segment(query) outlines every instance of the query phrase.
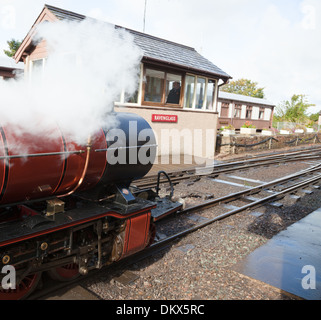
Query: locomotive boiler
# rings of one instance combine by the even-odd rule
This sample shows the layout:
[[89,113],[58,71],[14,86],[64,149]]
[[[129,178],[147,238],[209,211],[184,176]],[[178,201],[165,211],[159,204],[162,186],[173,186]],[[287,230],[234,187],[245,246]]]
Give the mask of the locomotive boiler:
[[85,146],[76,143],[58,127],[51,129],[50,137],[46,134],[19,133],[16,127],[7,125],[0,127],[0,271],[6,266],[12,266],[15,271],[15,283],[7,285],[2,281],[0,291],[0,299],[24,299],[36,288],[43,272],[47,272],[54,280],[67,281],[88,273],[90,269],[100,268],[142,250],[152,242],[155,235],[154,219],[155,215],[160,216],[179,210],[181,204],[171,201],[167,196],[160,210],[156,204],[163,202],[152,189],[142,190],[132,185],[133,181],[146,175],[152,167],[157,148],[154,134],[148,123],[138,115],[126,113],[114,113],[113,117],[117,126],[110,128],[101,128],[92,135]]

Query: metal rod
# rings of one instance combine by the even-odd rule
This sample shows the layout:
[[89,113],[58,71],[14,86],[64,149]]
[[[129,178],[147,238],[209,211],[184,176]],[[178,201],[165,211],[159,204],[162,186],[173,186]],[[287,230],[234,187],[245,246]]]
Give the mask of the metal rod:
[[145,148],[156,147],[159,145],[155,144],[153,144],[151,145],[134,146],[118,147],[113,147],[101,149],[95,149],[95,152],[101,152],[114,150],[123,149],[132,149]]
[[38,157],[53,156],[60,155],[64,155],[69,154],[67,155],[74,154],[80,154],[85,152],[84,150],[80,150],[78,151],[74,151],[58,152],[46,153],[32,154],[20,155],[2,156],[1,155],[0,160],[4,160],[20,158]]

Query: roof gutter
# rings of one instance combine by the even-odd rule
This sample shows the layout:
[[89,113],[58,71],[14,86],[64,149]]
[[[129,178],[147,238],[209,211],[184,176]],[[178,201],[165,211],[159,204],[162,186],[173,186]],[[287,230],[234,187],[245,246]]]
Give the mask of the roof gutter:
[[227,77],[224,81],[223,79],[223,83],[217,86],[219,87],[219,88],[224,85],[228,84],[230,79],[232,79],[232,77],[228,78]]

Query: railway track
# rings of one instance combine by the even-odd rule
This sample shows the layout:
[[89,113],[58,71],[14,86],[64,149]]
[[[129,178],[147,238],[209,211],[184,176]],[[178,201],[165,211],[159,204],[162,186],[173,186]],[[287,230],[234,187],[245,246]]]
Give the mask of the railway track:
[[[317,164],[309,168],[302,171],[270,182],[262,183],[260,185],[253,187],[215,199],[210,200],[184,209],[167,219],[188,219],[195,213],[201,217],[201,212],[207,209],[216,207],[218,214],[211,218],[203,218],[191,226],[187,223],[188,227],[171,234],[157,234],[156,240],[150,247],[139,253],[115,264],[108,268],[115,270],[128,266],[138,261],[154,254],[172,245],[174,241],[220,220],[227,218],[232,215],[270,203],[281,199],[287,195],[294,193],[303,188],[314,187],[321,182],[321,164]],[[259,161],[254,163],[250,161],[246,163],[246,168],[252,168],[261,165],[269,165],[287,161],[320,160],[319,150],[312,150],[308,155],[301,152],[296,152],[289,156],[278,155],[272,156],[266,162],[261,157]],[[45,296],[72,284],[81,284],[83,277],[72,282],[65,283],[52,283],[50,288],[47,287],[42,290],[35,293],[29,297],[30,300],[43,299]],[[224,169],[239,170],[235,168],[241,164],[236,162],[229,168]],[[90,277],[93,277],[103,270],[99,270],[90,272]],[[167,218],[156,223],[156,230],[161,223],[166,223]],[[232,202],[244,203],[236,207]],[[213,174],[202,178],[211,179]],[[242,161],[241,168],[244,168],[244,161]],[[191,172],[187,173],[191,178]],[[217,171],[214,175],[218,174]]]
[[[179,212],[180,217],[187,214],[201,211],[216,206],[220,206],[230,208],[232,207],[232,209],[213,218],[205,221],[183,231],[170,236],[155,243],[152,246],[156,247],[165,243],[186,235],[202,228],[215,222],[246,210],[255,208],[264,204],[281,199],[286,195],[297,191],[308,186],[314,185],[321,181],[321,163],[312,168],[303,171],[299,173],[275,180],[250,189],[227,195],[223,197],[205,202],[185,209]],[[238,200],[249,202],[239,207],[228,204]],[[277,187],[283,190],[278,191],[272,190]],[[264,196],[262,193],[269,194]],[[254,194],[258,197],[253,197]],[[304,181],[301,180],[305,177]]]
[[[321,156],[321,147],[310,149],[306,149],[284,153],[276,154],[254,157],[250,159],[242,158],[232,162],[216,164],[209,166],[179,170],[170,172],[166,172],[174,185],[175,184],[183,180],[193,179],[200,176],[206,175],[210,177],[213,177],[223,173],[228,173],[241,170],[246,170],[252,168],[263,166],[269,166],[277,164],[310,160],[318,160]],[[155,187],[158,176],[156,175],[152,175],[146,176],[141,179],[134,181],[134,185],[140,188]],[[158,183],[165,183],[169,181],[165,178],[161,178]]]

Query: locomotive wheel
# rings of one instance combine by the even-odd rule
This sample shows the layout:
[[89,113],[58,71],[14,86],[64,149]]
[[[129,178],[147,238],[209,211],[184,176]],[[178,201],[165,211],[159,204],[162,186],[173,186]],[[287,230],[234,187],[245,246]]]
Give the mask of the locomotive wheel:
[[73,263],[60,267],[48,271],[49,276],[54,280],[57,280],[63,282],[71,281],[75,279],[79,276],[80,276],[79,270],[79,266],[77,264]]
[[41,272],[26,276],[16,287],[16,289],[0,289],[0,300],[22,300],[27,298],[36,288],[41,278]]

